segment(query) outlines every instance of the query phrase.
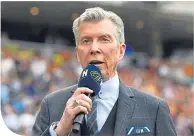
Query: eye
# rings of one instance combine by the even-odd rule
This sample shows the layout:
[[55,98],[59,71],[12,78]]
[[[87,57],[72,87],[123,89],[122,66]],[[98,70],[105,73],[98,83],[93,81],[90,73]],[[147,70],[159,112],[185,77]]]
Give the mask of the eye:
[[105,38],[102,39],[105,41],[109,41],[109,39]]
[[83,44],[87,44],[91,41],[88,39],[83,39],[82,42]]
[[106,42],[110,42],[110,39],[106,37],[102,37],[101,40],[101,41]]
[[83,42],[86,43],[90,41],[88,39],[84,39]]

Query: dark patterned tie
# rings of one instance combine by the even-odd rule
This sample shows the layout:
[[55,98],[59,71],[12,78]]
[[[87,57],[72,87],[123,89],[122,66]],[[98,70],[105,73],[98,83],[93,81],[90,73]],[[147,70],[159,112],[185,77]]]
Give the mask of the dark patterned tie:
[[93,98],[92,96],[92,108],[91,112],[87,115],[87,123],[88,131],[90,135],[91,136],[98,136],[99,132],[98,133],[97,118],[97,104],[96,97],[98,96],[94,96]]

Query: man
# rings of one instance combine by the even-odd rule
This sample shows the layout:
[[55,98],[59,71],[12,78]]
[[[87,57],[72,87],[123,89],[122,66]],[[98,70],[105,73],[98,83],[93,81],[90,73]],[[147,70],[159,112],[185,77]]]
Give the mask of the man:
[[[74,21],[73,26],[73,30],[76,42],[76,48],[77,60],[84,69],[89,64],[94,64],[101,70],[104,81],[96,100],[97,106],[97,110],[92,110],[92,100],[82,93],[90,93],[94,92],[88,88],[81,87],[79,88],[75,85],[55,92],[50,94],[44,98],[41,105],[41,109],[38,115],[33,128],[33,136],[39,135],[44,136],[50,135],[55,136],[70,135],[87,136],[91,135],[110,136],[139,135],[137,136],[176,136],[176,132],[172,121],[167,103],[159,98],[152,97],[122,83],[119,79],[117,71],[117,66],[124,55],[126,46],[124,36],[124,25],[120,17],[115,14],[115,13],[98,8],[89,8],[81,16]],[[84,123],[81,127],[81,131],[77,134],[71,133],[73,121],[76,115],[81,112],[83,112],[87,115],[84,118]],[[89,125],[89,114],[94,112],[97,116],[92,125]],[[93,127],[95,123],[97,127]]]

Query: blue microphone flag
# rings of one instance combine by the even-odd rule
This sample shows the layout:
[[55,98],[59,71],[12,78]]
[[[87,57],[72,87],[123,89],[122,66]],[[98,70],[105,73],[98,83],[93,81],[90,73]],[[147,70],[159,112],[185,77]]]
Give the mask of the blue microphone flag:
[[78,87],[86,87],[94,91],[95,92],[91,94],[92,97],[98,94],[101,88],[102,80],[103,82],[102,74],[99,68],[96,66],[92,64],[89,65],[85,68],[84,69],[81,74],[78,85]]

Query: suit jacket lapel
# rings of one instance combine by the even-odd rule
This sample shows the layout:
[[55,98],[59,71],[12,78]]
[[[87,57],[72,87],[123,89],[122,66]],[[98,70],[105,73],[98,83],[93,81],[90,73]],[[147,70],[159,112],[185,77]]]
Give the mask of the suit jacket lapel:
[[135,100],[132,98],[134,97],[133,93],[130,89],[130,88],[126,86],[120,81],[119,89],[119,93],[117,109],[115,125],[114,134],[114,136],[123,135],[123,136],[126,135],[126,130],[125,130],[130,121],[132,117],[135,106]]

